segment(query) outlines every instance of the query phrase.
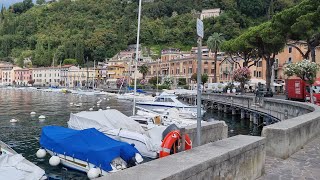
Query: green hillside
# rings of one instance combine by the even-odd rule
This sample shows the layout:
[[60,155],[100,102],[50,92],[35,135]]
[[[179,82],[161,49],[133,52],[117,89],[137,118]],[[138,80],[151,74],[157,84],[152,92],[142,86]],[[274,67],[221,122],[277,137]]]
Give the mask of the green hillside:
[[[24,2],[15,4],[8,9],[2,8],[0,15],[0,59],[9,61],[15,59],[22,59],[31,55],[34,66],[49,66],[54,58],[57,63],[69,58],[77,59],[79,64],[83,64],[87,59],[91,61],[95,60],[102,61],[106,58],[110,58],[120,50],[125,49],[128,44],[134,44],[136,40],[138,0],[129,1],[125,0],[65,0],[39,5],[33,5],[31,0],[24,0]],[[173,46],[184,50],[196,45],[195,23],[198,12],[203,9],[222,8],[223,14],[219,17],[204,20],[205,28],[205,39],[214,32],[222,32],[227,40],[239,35],[243,30],[266,21],[272,15],[299,2],[301,0],[154,0],[154,2],[144,2],[142,7],[141,44],[157,52],[164,47]]]

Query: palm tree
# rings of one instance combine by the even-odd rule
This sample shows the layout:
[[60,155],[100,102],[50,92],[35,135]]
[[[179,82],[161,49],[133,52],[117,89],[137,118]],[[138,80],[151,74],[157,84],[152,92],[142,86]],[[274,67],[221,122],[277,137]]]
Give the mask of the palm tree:
[[145,77],[149,70],[149,67],[145,64],[141,65],[143,66],[138,67],[138,71],[143,75],[143,79],[145,79]]
[[215,53],[214,58],[215,62],[214,67],[214,81],[216,84],[217,80],[217,70],[216,72],[217,66],[217,54],[219,50],[221,45],[225,40],[224,36],[222,35],[224,34],[218,33],[214,33],[208,38],[207,43],[207,45],[210,50]]

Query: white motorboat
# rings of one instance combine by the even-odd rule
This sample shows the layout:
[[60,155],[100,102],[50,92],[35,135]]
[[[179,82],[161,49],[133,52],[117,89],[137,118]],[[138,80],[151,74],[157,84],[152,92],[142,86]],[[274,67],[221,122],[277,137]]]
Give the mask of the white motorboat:
[[165,108],[186,108],[195,109],[198,107],[194,106],[190,106],[183,103],[178,100],[178,96],[174,95],[175,94],[170,94],[163,92],[160,96],[156,97],[154,101],[139,102],[135,103],[139,105],[151,106],[155,106]]
[[[197,116],[197,106],[190,106],[185,104],[178,100],[178,96],[174,95],[176,94],[171,94],[164,92],[157,97],[156,97],[154,101],[139,102],[135,103],[143,107],[143,108],[152,110],[153,111],[160,113],[164,113],[166,111],[171,108],[176,108],[179,110],[179,114],[185,118],[196,118]],[[203,116],[205,112],[205,111],[202,107],[201,109],[201,116]]]
[[150,101],[154,101],[155,98],[151,96],[142,94],[138,94],[134,95],[134,93],[126,93],[122,94],[117,94],[117,99],[124,100],[133,100],[135,95],[135,99],[138,101],[143,101],[141,102]]
[[87,173],[88,177],[91,179],[124,169],[142,162],[143,160],[137,149],[129,144],[114,140],[104,134],[93,128],[81,130],[77,130],[56,126],[46,126],[42,128],[40,140],[41,150],[40,148],[36,154],[38,158],[44,158],[47,152],[52,156],[49,160],[49,165],[56,166],[61,163],[63,166]]
[[196,119],[192,116],[193,117],[186,117],[186,115],[182,114],[181,113],[178,109],[174,108],[167,109],[163,109],[164,111],[157,112],[155,111],[150,110],[137,106],[137,112],[135,116],[131,116],[129,117],[133,119],[141,124],[150,125],[148,124],[153,124],[155,123],[155,119],[160,118],[161,124],[165,126],[168,126],[174,124],[178,127],[180,128],[195,124],[197,123]]
[[26,179],[39,180],[43,180],[48,178],[45,176],[45,171],[39,167],[32,163],[26,159],[20,154],[19,154],[7,145],[4,142],[0,141],[0,179],[17,180]]
[[130,144],[134,144],[135,146],[141,154],[143,156],[151,158],[157,158],[160,150],[161,143],[162,137],[162,132],[168,127],[160,125],[151,125],[143,129],[140,124],[117,110],[113,109],[107,109],[109,110],[97,111],[85,111],[75,114],[71,114],[68,123],[69,128],[76,129],[80,130],[88,128],[95,128],[102,132],[108,136],[114,139],[129,143]]

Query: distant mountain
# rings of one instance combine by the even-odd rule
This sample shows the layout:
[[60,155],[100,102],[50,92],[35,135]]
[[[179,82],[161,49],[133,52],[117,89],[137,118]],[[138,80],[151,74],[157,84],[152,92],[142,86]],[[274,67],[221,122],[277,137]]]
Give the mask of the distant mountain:
[[[12,57],[21,61],[25,57],[32,57],[33,65],[46,66],[51,64],[53,59],[59,62],[69,58],[77,59],[79,64],[83,64],[87,60],[91,61],[95,60],[102,61],[106,58],[110,58],[120,50],[125,49],[128,44],[135,44],[136,38],[137,22],[138,0],[98,0],[61,0],[57,2],[52,2],[41,6],[28,3],[24,5],[14,6],[14,9],[4,10],[0,13],[0,59],[8,60]],[[214,32],[222,32],[227,40],[238,35],[245,29],[265,21],[273,14],[295,4],[299,0],[272,0],[276,3],[271,5],[265,0],[180,0],[147,0],[151,2],[144,1],[142,8],[141,33],[141,44],[150,48],[154,52],[159,54],[161,48],[170,46],[184,50],[196,45],[196,32],[195,27],[197,15],[204,9],[220,8],[224,11],[219,17],[206,19],[204,21],[205,33],[204,44],[209,36]],[[6,5],[13,0],[2,0]]]

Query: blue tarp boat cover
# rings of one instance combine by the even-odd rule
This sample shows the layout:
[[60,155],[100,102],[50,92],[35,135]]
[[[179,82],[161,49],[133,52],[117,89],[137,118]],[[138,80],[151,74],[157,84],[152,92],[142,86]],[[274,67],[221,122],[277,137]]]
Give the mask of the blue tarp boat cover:
[[100,132],[94,128],[87,129],[83,130],[75,130],[67,128],[56,126],[43,126],[40,139],[40,143],[41,147],[52,151],[59,154],[64,154],[68,156],[88,162],[89,162],[106,171],[111,171],[112,169],[110,164],[114,158],[120,157],[126,162],[130,161],[134,156],[135,158],[135,153],[139,153],[136,148],[129,144],[123,142],[117,141],[111,138]]

